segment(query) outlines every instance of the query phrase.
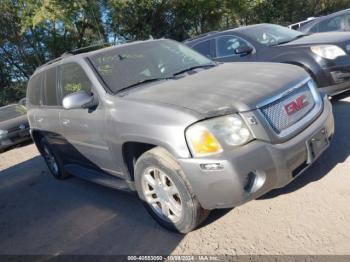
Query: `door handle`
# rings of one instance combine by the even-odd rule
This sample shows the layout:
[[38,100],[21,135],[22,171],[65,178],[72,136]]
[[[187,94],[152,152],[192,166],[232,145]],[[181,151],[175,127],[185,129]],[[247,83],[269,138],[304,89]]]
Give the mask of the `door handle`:
[[41,123],[42,121],[43,123],[44,118],[43,117],[39,117],[37,120],[37,122]]
[[70,120],[68,119],[63,119],[62,122],[62,124],[67,126],[68,125],[70,124]]

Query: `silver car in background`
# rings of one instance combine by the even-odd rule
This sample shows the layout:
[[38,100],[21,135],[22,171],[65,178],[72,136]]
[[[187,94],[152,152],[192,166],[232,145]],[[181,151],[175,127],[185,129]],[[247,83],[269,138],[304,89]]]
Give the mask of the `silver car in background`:
[[31,139],[29,131],[29,125],[26,113],[27,109],[23,105],[17,104],[12,104],[0,108],[0,152],[4,151],[11,146],[27,141]]

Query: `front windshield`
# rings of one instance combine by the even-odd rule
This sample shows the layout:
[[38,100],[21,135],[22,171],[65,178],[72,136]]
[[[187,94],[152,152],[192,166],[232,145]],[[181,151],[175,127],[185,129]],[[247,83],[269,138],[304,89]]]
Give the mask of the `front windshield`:
[[261,44],[268,46],[277,45],[282,43],[286,43],[305,35],[305,34],[299,32],[294,30],[289,29],[289,28],[277,25],[267,25],[263,24],[265,25],[260,25],[249,28],[246,29],[245,33],[251,38]]
[[26,109],[24,106],[15,104],[17,105],[13,105],[2,107],[0,109],[0,122],[12,119],[22,115],[26,114]]
[[174,41],[168,40],[159,40],[155,41],[148,41],[117,47],[92,55],[90,60],[99,75],[113,93],[116,93],[121,90],[149,80],[170,78],[177,73],[193,67],[197,67],[209,65],[213,65],[214,62],[184,45]]

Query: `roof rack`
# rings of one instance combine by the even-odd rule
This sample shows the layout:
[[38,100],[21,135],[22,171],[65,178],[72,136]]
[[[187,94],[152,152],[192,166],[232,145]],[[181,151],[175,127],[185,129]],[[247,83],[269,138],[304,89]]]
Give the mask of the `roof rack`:
[[210,32],[205,33],[195,36],[194,36],[183,41],[184,42],[186,42],[201,38],[207,36],[211,35],[212,34],[219,32],[217,31],[212,31]]
[[127,42],[128,41],[122,41],[124,42],[119,41],[118,42],[114,42],[108,43],[108,42],[97,44],[92,45],[75,49],[71,50],[72,51],[66,52],[66,53],[70,54],[75,55],[88,52],[97,50],[103,47],[107,47],[110,46]]
[[43,64],[38,67],[37,67],[35,71],[36,71],[41,68],[43,67],[51,64],[61,60],[66,57],[74,55],[66,52],[61,55],[61,56],[51,60]]
[[65,52],[60,56],[45,63],[39,66],[35,71],[45,66],[52,64],[61,60],[67,57],[72,56],[79,54],[97,50],[103,47],[105,47],[120,44],[130,42],[129,40],[125,40],[123,41],[119,41],[108,43],[104,43],[96,44],[88,46],[75,49]]

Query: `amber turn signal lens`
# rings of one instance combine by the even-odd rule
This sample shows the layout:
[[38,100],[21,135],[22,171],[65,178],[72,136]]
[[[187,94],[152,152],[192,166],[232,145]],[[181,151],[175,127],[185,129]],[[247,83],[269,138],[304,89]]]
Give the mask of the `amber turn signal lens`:
[[205,128],[201,127],[196,127],[198,128],[194,128],[189,132],[188,136],[192,149],[196,156],[201,156],[208,155],[221,152],[222,151],[222,147],[221,146],[213,135]]

